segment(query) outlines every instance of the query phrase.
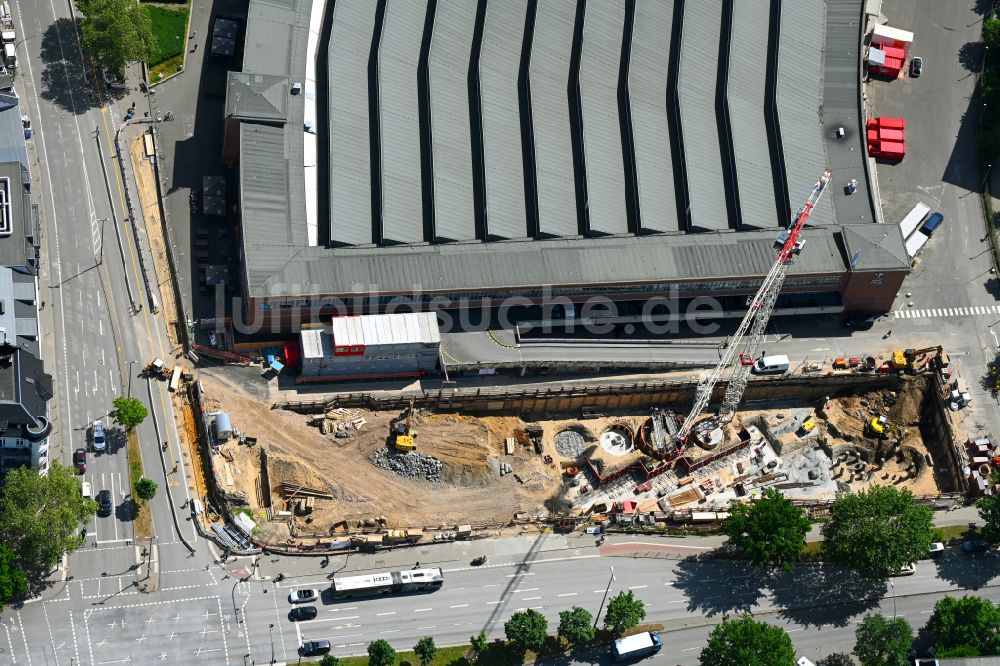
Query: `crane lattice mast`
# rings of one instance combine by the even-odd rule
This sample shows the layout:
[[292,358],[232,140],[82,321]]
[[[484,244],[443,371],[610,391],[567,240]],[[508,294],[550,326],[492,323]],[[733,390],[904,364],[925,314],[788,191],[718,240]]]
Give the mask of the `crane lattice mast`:
[[717,425],[725,424],[732,420],[747,384],[756,353],[781,290],[791,258],[800,249],[799,238],[801,231],[831,180],[832,170],[827,168],[814,186],[807,200],[793,218],[793,223],[779,238],[778,242],[784,241],[775,261],[755,296],[748,303],[748,311],[729,343],[713,372],[702,379],[697,387],[694,404],[687,418],[675,437],[676,441],[685,441],[693,428],[696,420],[708,406],[715,386],[729,367],[733,368],[717,420]]

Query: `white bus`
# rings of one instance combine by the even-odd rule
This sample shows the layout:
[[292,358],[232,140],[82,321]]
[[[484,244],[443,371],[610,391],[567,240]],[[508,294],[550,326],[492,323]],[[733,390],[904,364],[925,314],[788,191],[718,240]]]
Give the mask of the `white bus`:
[[437,590],[443,585],[443,571],[439,568],[430,568],[376,573],[334,578],[331,587],[334,598],[348,598],[402,593],[429,592]]

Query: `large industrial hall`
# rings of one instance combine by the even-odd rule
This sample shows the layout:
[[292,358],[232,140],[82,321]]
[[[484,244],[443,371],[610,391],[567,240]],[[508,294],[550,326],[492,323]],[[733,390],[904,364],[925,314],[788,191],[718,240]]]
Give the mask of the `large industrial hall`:
[[831,190],[813,213],[774,314],[878,312],[889,308],[910,265],[898,226],[879,223],[862,128],[866,119],[861,97],[864,3],[857,0],[622,0],[251,0],[243,72],[230,72],[227,90],[224,160],[239,167],[244,309],[242,316],[289,332],[309,317],[383,312],[403,302],[415,308],[480,306],[516,296],[533,303],[556,296],[579,301],[598,294],[626,305],[669,293],[673,298],[716,297],[725,316],[740,316],[775,258],[774,242],[827,166],[835,172]]

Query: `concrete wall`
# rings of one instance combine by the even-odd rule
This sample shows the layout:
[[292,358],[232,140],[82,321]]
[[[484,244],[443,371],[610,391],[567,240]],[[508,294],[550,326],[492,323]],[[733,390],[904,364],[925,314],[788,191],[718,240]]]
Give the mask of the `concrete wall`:
[[[579,417],[584,408],[592,408],[601,413],[642,411],[654,406],[673,408],[680,412],[686,411],[693,401],[696,383],[688,381],[667,381],[598,385],[570,385],[554,388],[521,390],[515,389],[472,389],[426,392],[415,397],[415,407],[440,411],[459,411],[469,414],[519,414],[527,417],[567,415]],[[792,395],[798,401],[818,400],[823,397],[885,389],[897,390],[899,381],[895,375],[846,375],[757,378],[748,384],[743,403],[787,401]],[[398,410],[404,408],[413,395],[384,396],[365,393],[337,395],[335,405],[343,407],[361,407],[374,410]],[[303,413],[323,413],[334,403],[325,401],[276,402],[275,407]],[[715,386],[713,402],[720,402],[726,389],[725,382]]]
[[[934,472],[939,481],[939,487],[945,492],[957,492],[968,493],[970,483],[963,473],[964,459],[960,451],[961,443],[955,441],[955,435],[948,415],[949,411],[944,398],[944,385],[936,372],[929,380],[922,407],[921,434],[924,442],[932,457]],[[948,469],[945,474],[938,474],[939,469]]]

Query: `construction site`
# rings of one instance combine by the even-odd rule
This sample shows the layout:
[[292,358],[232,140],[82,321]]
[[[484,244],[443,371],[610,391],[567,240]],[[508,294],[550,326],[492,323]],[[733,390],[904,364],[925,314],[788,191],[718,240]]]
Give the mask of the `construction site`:
[[839,494],[881,484],[900,486],[921,497],[966,491],[969,484],[959,412],[972,398],[953,379],[947,352],[940,346],[883,350],[864,357],[805,363],[791,371],[787,356],[758,357],[757,351],[781,289],[788,265],[803,247],[798,235],[831,178],[827,169],[788,228],[776,238],[777,258],[715,368],[694,381],[685,380],[569,386],[544,391],[528,388],[403,393],[339,393],[327,399],[271,403],[266,393],[254,393],[223,369],[203,372],[198,387],[214,483],[223,513],[241,516],[242,530],[257,543],[272,547],[341,548],[359,544],[382,546],[457,538],[522,522],[549,521],[566,528],[630,515],[652,523],[681,523],[722,517],[735,502],[748,502],[770,487],[805,505],[825,505]]

